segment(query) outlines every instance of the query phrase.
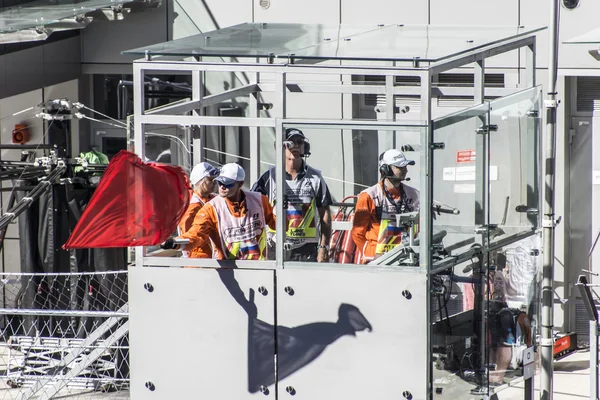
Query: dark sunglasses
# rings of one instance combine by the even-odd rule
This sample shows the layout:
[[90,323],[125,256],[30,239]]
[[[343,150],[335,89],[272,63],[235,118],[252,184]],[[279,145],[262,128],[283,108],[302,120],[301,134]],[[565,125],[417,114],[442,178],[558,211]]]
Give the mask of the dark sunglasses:
[[224,184],[223,182],[219,181],[217,181],[218,185],[226,189],[228,189],[234,186],[237,182],[233,182],[229,184]]

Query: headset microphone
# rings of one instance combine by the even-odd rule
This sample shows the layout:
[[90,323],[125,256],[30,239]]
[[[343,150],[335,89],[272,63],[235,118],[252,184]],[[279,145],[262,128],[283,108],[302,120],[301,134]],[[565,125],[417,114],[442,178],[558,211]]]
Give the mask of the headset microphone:
[[403,180],[405,181],[410,181],[411,179],[412,178],[408,177]]

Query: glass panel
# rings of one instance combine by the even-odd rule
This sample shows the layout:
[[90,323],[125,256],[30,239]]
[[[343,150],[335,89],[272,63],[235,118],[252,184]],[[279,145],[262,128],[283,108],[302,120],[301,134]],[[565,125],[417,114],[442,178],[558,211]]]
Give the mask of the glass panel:
[[[491,284],[493,288],[493,298],[490,304],[488,323],[496,333],[492,338],[497,338],[490,351],[490,362],[494,367],[490,374],[490,384],[495,392],[508,388],[512,392],[523,392],[523,383],[516,386],[509,384],[514,380],[523,376],[523,351],[528,347],[537,346],[536,339],[539,321],[539,305],[537,300],[540,296],[540,269],[541,258],[536,251],[541,247],[540,235],[532,235],[527,238],[503,247],[490,254],[490,262],[496,267],[491,278]],[[539,352],[535,352],[535,359],[539,362]]]
[[497,131],[491,131],[488,136],[489,144],[489,159],[490,199],[489,222],[499,227],[490,232],[490,243],[508,239],[513,235],[537,229],[539,214],[538,205],[540,172],[538,144],[540,140],[539,105],[541,94],[540,88],[532,88],[525,91],[491,102],[491,125],[497,127]]
[[145,161],[149,161],[180,166],[186,173],[190,173],[193,166],[191,163],[191,151],[189,143],[189,130],[181,126],[165,125],[146,125],[144,130],[146,138],[145,141]]
[[[129,0],[81,0],[63,1],[61,0],[60,4],[52,4],[47,1],[40,1],[32,2],[0,11],[0,33],[9,33],[25,29],[37,28],[43,26],[54,24],[61,20],[83,15],[102,8],[108,8],[129,2]],[[77,28],[77,23],[73,22],[73,28]]]
[[172,41],[126,51],[125,54],[143,55],[147,52],[158,55],[252,57],[280,57],[287,58],[292,55],[296,57],[320,59],[377,60],[386,60],[413,61],[416,57],[423,61],[433,61],[495,43],[505,39],[531,34],[544,28],[474,26],[476,27],[413,25],[367,25],[357,26],[313,24],[309,25],[300,24],[250,23],[235,26]]
[[328,38],[335,41],[369,31],[382,29],[384,27],[372,26],[308,25],[301,24],[261,23],[246,23],[202,34],[195,35],[171,41],[126,51],[125,54],[144,54],[148,51],[158,55],[201,56],[266,57],[292,53],[297,50],[317,45]]
[[485,238],[485,231],[480,228],[486,224],[488,204],[487,193],[487,158],[479,156],[487,150],[485,130],[489,120],[489,103],[457,113],[434,121],[433,142],[444,144],[444,148],[434,150],[433,193],[434,202],[433,209],[438,211],[433,222],[434,242],[438,250],[433,260],[433,269],[436,273],[431,280],[431,303],[433,379],[434,393],[450,393],[455,399],[470,399],[476,396],[486,397],[488,391],[490,346],[487,317],[490,305],[490,295],[489,258],[481,246]]
[[[489,105],[485,104],[434,121],[433,142],[444,144],[444,148],[433,151],[434,164],[433,179],[433,188],[434,210],[437,210],[433,223],[434,235],[441,238],[433,242],[443,239],[444,249],[447,254],[456,256],[471,250],[473,245],[482,242],[480,234],[476,234],[476,228],[485,224],[485,209],[482,196],[485,182],[485,166],[478,161],[477,155],[483,152],[483,136],[477,133],[486,123]],[[446,259],[434,260],[434,269],[443,265]]]
[[[285,149],[287,158],[287,172],[285,206],[287,210],[288,228],[285,237],[285,260],[291,262],[312,262],[329,258],[335,263],[351,264],[356,263],[395,266],[408,264],[412,259],[412,266],[418,266],[418,213],[409,214],[419,210],[419,142],[425,127],[383,125],[369,129],[352,129],[348,126],[327,126],[304,123],[296,123],[283,126],[289,132],[285,139],[290,147]],[[416,161],[414,165],[407,166],[409,183],[402,182],[403,196],[397,188],[380,189],[379,157],[385,150],[400,149],[404,146],[410,146],[418,151],[405,152],[407,159]],[[371,190],[371,194],[364,194],[364,204],[369,205],[357,215],[355,209],[360,193],[365,190]],[[310,157],[301,160],[300,154],[306,154],[307,144],[296,131],[301,131],[310,145]],[[398,225],[395,215],[400,213],[411,220]],[[274,187],[277,175],[274,170],[264,176],[270,178]],[[382,225],[385,220],[386,236],[378,240]],[[326,233],[331,229],[325,221],[329,218],[333,219],[331,236]],[[413,227],[413,250],[410,246],[410,232],[409,226]],[[329,250],[319,249],[319,245],[329,245]],[[394,202],[388,205],[387,191]],[[329,207],[330,218],[323,214]],[[280,199],[271,194],[271,202]]]
[[[434,232],[442,230],[448,232],[443,242],[445,251],[434,264],[435,275],[432,279],[432,316],[434,375],[433,390],[452,391],[452,396],[461,399],[484,396],[503,389],[514,379],[523,375],[522,360],[523,349],[533,345],[538,323],[538,305],[533,299],[539,298],[538,236],[523,237],[537,228],[539,203],[539,122],[538,115],[540,96],[539,87],[528,90],[434,121],[434,142],[446,144],[444,150],[434,150],[434,200],[442,197],[447,204],[460,210],[460,214],[442,214],[434,219]],[[457,185],[470,185],[467,190],[455,191]],[[446,259],[447,254],[455,256],[458,264]]]

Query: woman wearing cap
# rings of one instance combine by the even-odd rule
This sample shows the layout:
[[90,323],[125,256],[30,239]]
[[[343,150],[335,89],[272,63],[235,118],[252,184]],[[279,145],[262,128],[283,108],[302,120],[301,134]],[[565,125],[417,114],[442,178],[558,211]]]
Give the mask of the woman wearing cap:
[[419,191],[402,183],[406,178],[408,165],[415,165],[414,161],[406,159],[403,153],[393,148],[383,153],[379,159],[380,182],[360,193],[356,204],[352,230],[352,237],[357,246],[362,252],[362,263],[367,263],[408,240],[408,234],[407,227],[396,225],[395,215],[419,210]]
[[[179,224],[179,233],[182,234],[186,232],[190,229],[197,214],[201,208],[213,198],[215,197],[214,190],[214,180],[219,174],[219,170],[215,168],[209,163],[203,162],[194,166],[190,175],[190,182],[192,185],[193,191],[188,208],[186,211]],[[194,248],[189,251],[184,251],[182,256],[193,258],[211,258],[213,253],[211,242],[199,247]]]
[[[267,197],[255,192],[247,192],[241,189],[245,179],[245,173],[242,167],[234,163],[230,163],[223,166],[216,180],[219,186],[219,195],[210,200],[197,214],[191,228],[179,238],[191,241],[183,249],[188,250],[196,247],[205,245],[213,241],[216,259],[234,259],[257,260],[265,258],[266,238],[266,227],[275,228],[275,218]],[[172,237],[160,246],[166,248],[180,248],[174,242]]]

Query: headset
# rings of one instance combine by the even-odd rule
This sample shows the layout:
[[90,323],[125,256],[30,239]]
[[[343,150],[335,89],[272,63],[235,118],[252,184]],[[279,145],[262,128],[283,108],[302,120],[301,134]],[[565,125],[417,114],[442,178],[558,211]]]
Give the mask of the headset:
[[388,177],[392,177],[395,175],[394,174],[389,164],[383,163],[383,157],[385,153],[386,152],[384,152],[380,154],[379,159],[379,171],[381,175],[382,179]]
[[296,128],[286,128],[285,133],[286,137],[290,132],[295,131],[296,131],[301,133],[303,137],[304,147],[304,154],[302,154],[302,157],[307,157],[311,155],[310,148],[311,150],[309,139],[304,136],[303,132]]

